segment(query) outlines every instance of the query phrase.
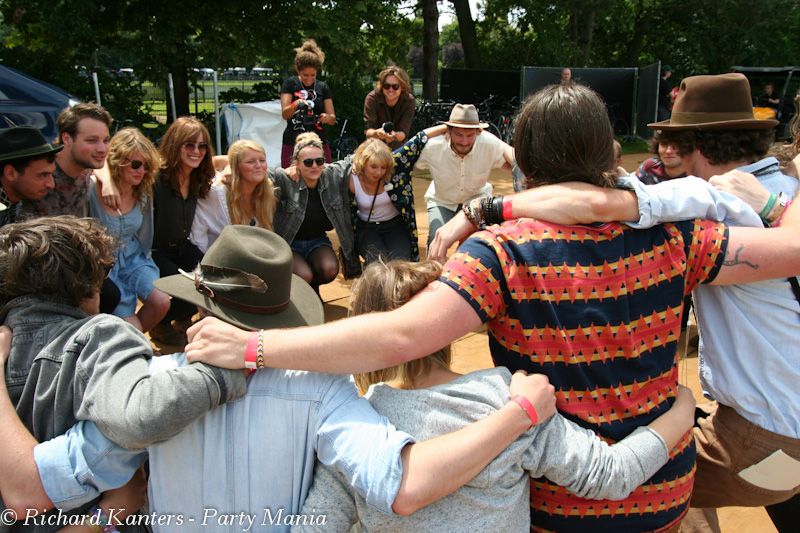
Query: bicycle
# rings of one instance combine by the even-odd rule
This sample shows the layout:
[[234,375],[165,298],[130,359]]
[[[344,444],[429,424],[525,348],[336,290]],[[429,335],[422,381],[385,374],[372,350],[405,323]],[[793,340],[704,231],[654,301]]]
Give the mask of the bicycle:
[[346,129],[348,121],[352,119],[352,117],[341,117],[343,121],[342,127],[339,138],[329,141],[332,155],[335,156],[335,160],[340,160],[349,155],[355,152],[359,144],[358,139],[352,135],[346,135]]

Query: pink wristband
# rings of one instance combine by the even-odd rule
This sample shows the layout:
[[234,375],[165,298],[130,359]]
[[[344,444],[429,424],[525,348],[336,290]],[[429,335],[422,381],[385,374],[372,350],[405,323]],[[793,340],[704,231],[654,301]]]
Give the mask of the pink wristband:
[[502,213],[504,221],[514,220],[513,213],[512,214],[513,195],[506,195],[503,199],[503,208]]
[[792,202],[791,200],[786,203],[785,208],[776,222],[772,227],[779,227],[788,209],[791,206]]
[[531,426],[535,426],[538,421],[538,415],[534,407],[528,399],[524,396],[520,395],[517,395],[511,398],[511,400],[519,405],[528,415],[531,421]]
[[252,331],[248,339],[245,356],[245,368],[253,370],[257,370],[257,362],[258,342],[260,331]]

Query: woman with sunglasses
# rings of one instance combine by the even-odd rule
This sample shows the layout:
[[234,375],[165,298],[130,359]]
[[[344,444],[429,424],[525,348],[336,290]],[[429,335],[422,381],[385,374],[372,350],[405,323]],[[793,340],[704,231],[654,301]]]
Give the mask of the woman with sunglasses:
[[199,200],[192,225],[190,239],[204,254],[219,236],[225,226],[233,224],[256,226],[272,230],[276,201],[273,184],[267,173],[267,164],[265,151],[262,145],[252,140],[238,140],[230,146],[227,157],[231,171],[230,179],[227,184],[220,179],[213,183],[209,194],[206,198]]
[[[112,209],[100,202],[101,184],[94,176],[89,201],[90,215],[98,220],[119,243],[115,253],[115,263],[107,276],[120,289],[120,302],[113,312],[143,332],[147,332],[162,320],[170,306],[169,296],[153,287],[153,282],[161,276],[151,256],[151,247],[153,235],[153,186],[155,173],[160,166],[160,157],[155,147],[136,128],[125,128],[116,133],[111,141],[107,158],[107,162],[111,180],[119,192],[119,208]],[[144,303],[136,313],[137,298]]]
[[[153,226],[152,257],[159,269],[161,277],[178,274],[179,269],[189,271],[195,268],[204,255],[189,239],[198,199],[207,198],[215,173],[213,162],[214,153],[210,145],[210,136],[205,126],[196,117],[179,117],[168,129],[158,148],[163,164],[153,187]],[[178,299],[172,299],[168,313],[150,332],[151,339],[157,343],[182,347],[186,342],[185,330],[191,325],[191,319],[196,313],[196,307]],[[103,179],[103,203],[114,210],[118,207],[119,197],[107,181]]]
[[283,143],[281,157],[281,167],[286,168],[292,165],[295,143],[298,136],[304,132],[314,132],[321,138],[326,163],[331,161],[331,154],[326,133],[321,124],[335,125],[336,119],[331,90],[325,82],[317,80],[317,76],[324,62],[325,55],[313,39],[307,39],[300,48],[295,49],[297,53],[294,61],[298,77],[288,77],[282,85],[280,97],[282,116],[287,122],[283,137]]
[[[410,78],[405,70],[397,66],[390,66],[381,71],[375,89],[368,94],[365,100],[364,109],[365,134],[367,138],[377,138],[387,143],[393,150],[399,148],[408,138],[415,110],[415,99],[412,93]],[[391,131],[386,131],[383,126],[388,123],[392,124]]]
[[335,229],[344,253],[352,253],[353,247],[352,221],[350,217],[348,184],[329,173],[324,173],[325,161],[322,141],[316,133],[303,133],[297,137],[293,155],[296,172],[292,171],[292,178],[281,168],[270,168],[269,173],[278,192],[278,204],[273,222],[274,231],[288,242],[293,252],[293,271],[319,292],[319,286],[333,281],[339,270],[339,261],[325,232]]

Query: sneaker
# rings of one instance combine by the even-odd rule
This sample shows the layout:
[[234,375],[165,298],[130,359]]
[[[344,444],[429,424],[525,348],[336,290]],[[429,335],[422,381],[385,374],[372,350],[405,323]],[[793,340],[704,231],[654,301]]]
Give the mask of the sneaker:
[[151,340],[159,344],[164,345],[176,346],[183,348],[187,343],[186,335],[177,331],[169,324],[165,324],[159,323],[148,332]]

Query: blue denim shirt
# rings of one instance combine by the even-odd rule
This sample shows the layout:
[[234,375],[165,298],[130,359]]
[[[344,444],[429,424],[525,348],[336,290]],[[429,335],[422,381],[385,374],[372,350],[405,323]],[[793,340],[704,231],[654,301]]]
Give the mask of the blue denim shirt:
[[[283,518],[299,514],[313,478],[315,458],[338,469],[369,503],[383,512],[390,513],[402,476],[400,452],[405,445],[414,441],[410,436],[397,430],[358,395],[350,377],[264,368],[250,377],[245,397],[211,412],[168,442],[149,448],[150,460],[149,494],[152,510],[159,514],[182,514],[185,527],[162,527],[156,531],[195,530],[212,508],[220,514],[208,520],[203,530],[222,531],[241,531],[238,527],[218,525],[217,518],[224,513],[244,513],[255,517],[255,524],[275,525],[274,531],[288,531],[290,523],[270,524],[281,511]],[[45,489],[55,504],[74,503],[98,493],[98,487],[112,487],[111,481],[133,475],[138,461],[86,423],[73,427],[63,437],[38,445],[34,452]],[[155,373],[186,364],[184,353],[152,359],[151,372]],[[94,476],[87,476],[87,464]]]
[[[747,420],[770,431],[793,438],[800,438],[800,405],[796,389],[800,378],[800,306],[786,278],[729,286],[700,285],[694,292],[700,335],[699,357],[700,377],[705,395],[733,408]],[[636,191],[639,200],[641,219],[634,227],[648,227],[661,222],[699,218],[710,218],[731,225],[762,226],[760,218],[746,203],[718,190],[697,177],[671,180],[652,186],[624,181]],[[754,174],[767,189],[774,193],[785,192],[790,198],[795,196],[798,184],[797,180],[780,172],[778,161],[771,157],[738,169]]]

